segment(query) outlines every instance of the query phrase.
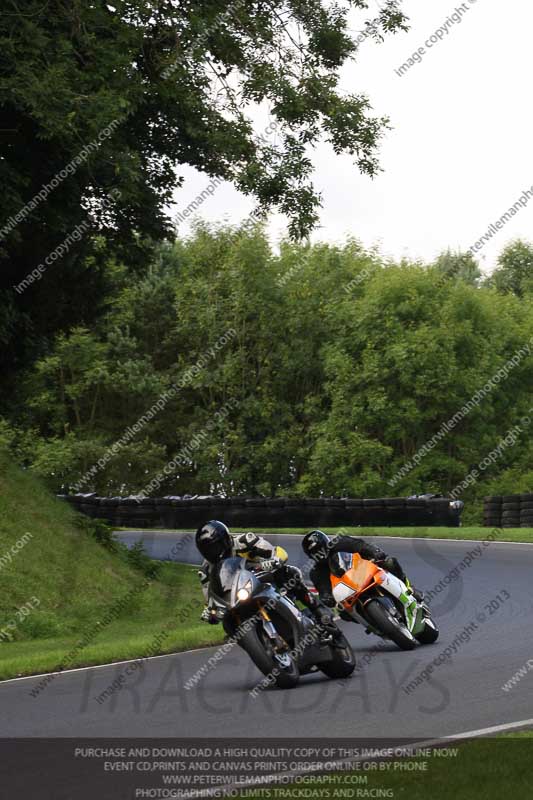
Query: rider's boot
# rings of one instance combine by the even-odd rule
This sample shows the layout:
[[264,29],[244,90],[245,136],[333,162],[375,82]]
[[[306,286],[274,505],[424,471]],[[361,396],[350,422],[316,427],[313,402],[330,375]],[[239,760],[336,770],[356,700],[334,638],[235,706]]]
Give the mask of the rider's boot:
[[310,609],[315,619],[324,635],[324,643],[334,643],[336,639],[342,635],[334,621],[333,610],[318,600],[315,607]]

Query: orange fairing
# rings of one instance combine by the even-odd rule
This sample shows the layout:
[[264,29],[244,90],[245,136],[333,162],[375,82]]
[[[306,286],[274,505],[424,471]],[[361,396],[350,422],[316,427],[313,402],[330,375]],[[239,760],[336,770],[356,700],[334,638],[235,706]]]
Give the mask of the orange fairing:
[[[385,577],[383,571],[372,562],[364,559],[358,553],[350,554],[352,558],[352,566],[339,578],[331,573],[331,582],[334,595],[343,605],[347,609],[351,609],[362,593],[367,590],[373,585],[377,583],[382,583]],[[340,595],[346,595],[342,599]]]

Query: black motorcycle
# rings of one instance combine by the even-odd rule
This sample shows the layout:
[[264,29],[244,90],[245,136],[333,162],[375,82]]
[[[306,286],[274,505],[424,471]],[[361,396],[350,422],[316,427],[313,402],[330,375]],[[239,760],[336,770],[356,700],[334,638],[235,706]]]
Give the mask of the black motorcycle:
[[213,569],[210,578],[210,595],[212,603],[212,613],[222,619],[224,630],[229,637],[245,650],[259,670],[279,688],[290,688],[296,685],[301,675],[319,670],[331,678],[347,678],[355,669],[355,658],[349,642],[333,622],[320,626],[307,609],[300,610],[288,593],[275,587],[270,581],[268,572],[252,571],[244,558],[232,557],[224,560]]

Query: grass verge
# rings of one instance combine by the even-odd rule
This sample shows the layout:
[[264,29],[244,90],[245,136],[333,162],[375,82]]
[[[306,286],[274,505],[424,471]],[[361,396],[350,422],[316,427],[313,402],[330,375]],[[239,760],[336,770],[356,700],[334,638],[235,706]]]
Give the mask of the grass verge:
[[[410,538],[452,539],[469,541],[476,540],[484,540],[490,535],[495,535],[495,541],[533,543],[533,529],[493,529],[480,526],[466,527],[358,527],[322,528],[328,535],[334,535],[340,532],[347,535],[360,536],[366,537],[371,536]],[[264,535],[276,533],[304,535],[308,532],[309,528],[288,528],[264,531]],[[231,529],[235,532],[243,532],[247,529]]]
[[[247,790],[239,796],[248,800],[263,798],[332,798],[336,797],[361,798],[404,798],[408,800],[500,800],[511,795],[527,797],[531,795],[530,761],[533,732],[526,732],[496,737],[476,739],[459,744],[451,743],[447,755],[425,757],[413,759],[401,759],[370,764],[375,768],[318,777],[306,776],[304,781],[298,784]],[[449,755],[457,748],[457,755]],[[426,769],[420,768],[425,763]]]
[[[105,627],[68,663],[67,668],[95,665],[182,651],[222,643],[223,633],[221,626],[209,626],[199,621],[203,605],[195,569],[179,564],[164,563],[158,578],[158,589],[164,587],[159,608],[152,603],[150,610],[127,614]],[[0,643],[0,680],[56,670],[83,639],[84,631],[73,631],[69,635]]]
[[165,562],[152,574],[153,562],[137,554],[135,559],[123,547],[109,542],[107,547],[95,539],[86,518],[81,518],[66,504],[56,499],[30,474],[15,467],[0,452],[0,679],[108,662],[182,650],[221,642],[221,626],[209,626],[199,621],[203,601],[194,567]]

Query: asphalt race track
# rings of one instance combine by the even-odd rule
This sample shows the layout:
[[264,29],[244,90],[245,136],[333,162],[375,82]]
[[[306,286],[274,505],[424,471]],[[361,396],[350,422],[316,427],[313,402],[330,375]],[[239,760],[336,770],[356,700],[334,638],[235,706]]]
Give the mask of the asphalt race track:
[[[378,538],[372,539],[400,559],[415,585],[427,591],[435,588],[441,580],[445,586],[430,603],[442,634],[436,644],[404,653],[349,623],[342,624],[354,647],[360,668],[347,682],[331,681],[319,673],[304,677],[294,690],[263,690],[255,700],[250,692],[262,678],[245,653],[235,647],[189,691],[183,686],[213,655],[215,648],[147,659],[128,679],[122,689],[101,705],[94,699],[128,668],[128,663],[73,671],[57,675],[36,698],[29,695],[39,678],[18,679],[0,684],[0,735],[4,737],[88,737],[111,736],[166,737],[260,736],[273,737],[440,737],[533,718],[533,670],[507,693],[500,688],[533,656],[533,545],[465,542],[443,540]],[[118,533],[130,544],[141,536],[153,557],[165,558],[172,550],[180,561],[198,563],[192,540],[182,547],[180,534]],[[403,688],[455,640],[455,653],[409,694]],[[289,552],[291,563],[303,564],[299,537],[284,536],[277,539]],[[476,547],[480,552],[463,572],[451,572]]]

